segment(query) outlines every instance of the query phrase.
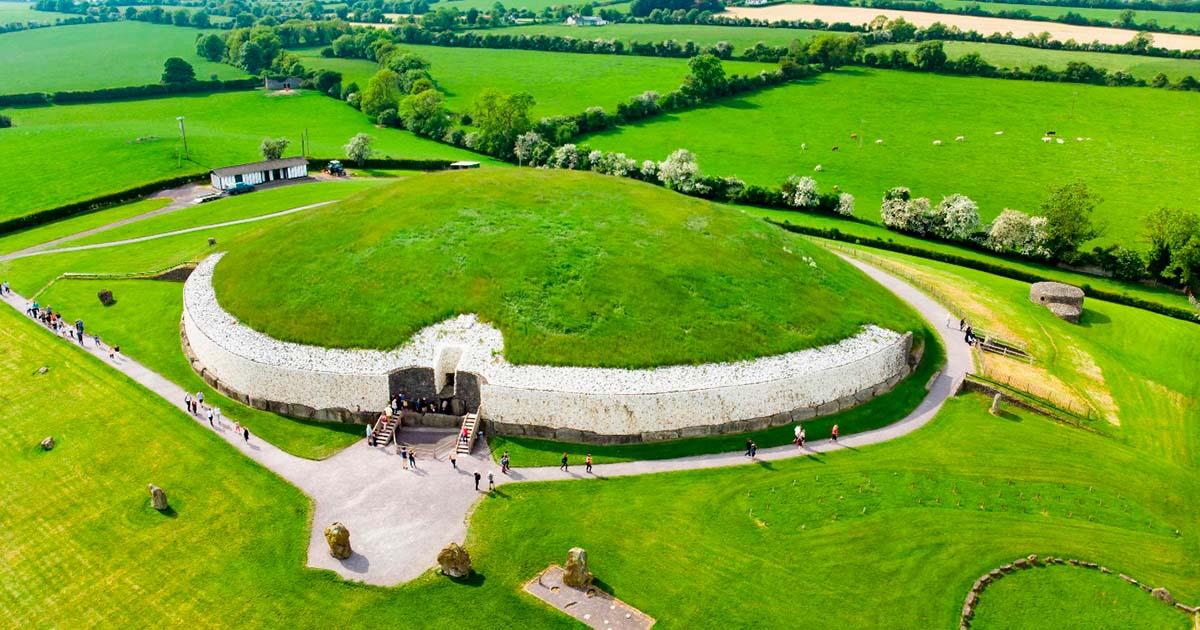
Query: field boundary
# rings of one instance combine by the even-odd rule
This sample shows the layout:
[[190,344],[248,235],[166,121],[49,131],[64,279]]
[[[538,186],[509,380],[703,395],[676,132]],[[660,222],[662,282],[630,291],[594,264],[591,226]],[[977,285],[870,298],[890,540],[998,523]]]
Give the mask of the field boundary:
[[[769,219],[764,220],[787,231],[812,237],[889,251],[959,266],[1007,278],[1031,283],[1057,280],[1039,274],[1023,271],[995,263],[977,260],[953,254],[940,253],[918,247],[896,243],[877,238],[846,234],[836,229],[815,228]],[[1200,324],[1200,313],[1153,302],[1123,294],[1096,289],[1085,283],[1080,288],[1091,298],[1144,310],[1176,319]]]

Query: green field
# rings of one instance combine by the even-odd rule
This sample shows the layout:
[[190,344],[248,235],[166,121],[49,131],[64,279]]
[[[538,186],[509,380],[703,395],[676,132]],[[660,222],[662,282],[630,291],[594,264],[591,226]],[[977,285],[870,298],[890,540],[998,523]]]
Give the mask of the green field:
[[0,41],[0,93],[46,92],[95,89],[160,83],[164,60],[170,57],[181,57],[193,65],[198,79],[208,80],[213,73],[222,79],[243,78],[247,73],[233,66],[206,61],[195,54],[196,35],[209,31],[163,25],[122,21],[56,28],[48,28],[5,34]]
[[[1101,242],[1130,242],[1140,234],[1142,214],[1159,205],[1193,208],[1200,204],[1200,161],[1194,160],[1194,148],[1200,145],[1200,94],[1129,88],[1115,88],[943,76],[892,71],[854,70],[825,74],[805,84],[786,86],[591,136],[586,142],[594,148],[622,151],[638,159],[661,159],[681,146],[695,152],[705,174],[738,176],[753,184],[778,185],[791,174],[812,175],[826,192],[836,185],[858,197],[858,215],[876,220],[881,193],[894,186],[909,186],[915,195],[934,198],[958,192],[976,199],[986,220],[1008,207],[1034,213],[1049,190],[1072,180],[1083,180],[1104,199],[1096,216],[1110,225]],[[1046,130],[1055,130],[1067,144],[1045,144],[1040,139]]]
[[[934,0],[940,5],[955,10],[974,5],[991,13],[1024,10],[1035,16],[1057,19],[1070,12],[1092,19],[1099,19],[1114,24],[1119,24],[1122,10],[1116,9],[1081,7],[1066,7],[1030,4],[1012,4],[989,2],[976,2],[972,0]],[[1143,10],[1137,9],[1133,21],[1139,25],[1153,20],[1161,26],[1183,29],[1200,29],[1200,13],[1176,11]]]
[[79,17],[70,14],[55,12],[44,12],[33,9],[33,3],[21,1],[0,0],[0,25],[12,23],[27,23],[32,22],[46,24],[53,24],[55,20],[73,17]]
[[[307,129],[311,154],[320,157],[344,157],[343,146],[354,133],[365,132],[373,137],[380,157],[411,158],[481,159],[475,154],[423,139],[401,130],[376,128],[359,112],[331,98],[306,91],[285,96],[266,96],[257,91],[110,103],[7,110],[15,127],[0,131],[0,161],[23,164],[23,176],[0,182],[0,219],[9,218],[167,178],[190,174],[203,174],[212,168],[262,159],[257,148],[264,136],[284,136],[293,142],[287,154],[297,154],[301,135]],[[180,161],[181,141],[176,116],[185,115],[190,161]],[[86,155],[95,168],[78,169],[63,156]]]
[[[537,101],[533,111],[536,116],[579,113],[591,106],[600,106],[611,112],[617,104],[646,90],[654,90],[664,93],[679,87],[688,71],[687,60],[651,57],[602,55],[515,50],[476,49],[429,46],[403,46],[432,62],[430,72],[447,98],[447,106],[455,111],[468,112],[479,92],[490,87],[509,92],[523,91],[532,94]],[[320,57],[318,49],[296,51],[307,67],[336,70],[343,73],[345,84],[355,80],[362,88],[378,66],[365,60],[327,59]],[[726,73],[751,74],[774,66],[766,64],[743,62],[724,62]]]
[[[396,348],[421,329],[462,313],[474,313],[504,332],[504,356],[513,363],[641,368],[650,366],[746,359],[832,343],[853,335],[868,322],[899,331],[916,329],[921,323],[904,304],[837,259],[782,231],[723,206],[677,195],[656,186],[587,173],[550,170],[512,169],[439,173],[368,191],[337,205],[320,208],[234,244],[216,269],[214,282],[221,304],[246,325],[283,340],[337,347]],[[395,286],[405,286],[405,308],[395,309]]]
[[[1082,62],[1110,71],[1125,71],[1137,78],[1148,81],[1161,72],[1175,82],[1185,76],[1200,77],[1200,59],[1177,59],[1095,52],[1051,50],[988,43],[947,41],[942,43],[949,59],[957,59],[968,53],[978,53],[988,62],[998,67],[1027,69],[1040,64],[1056,70],[1063,70],[1069,62]],[[905,43],[872,47],[869,51],[877,54],[895,48],[910,51],[917,45]]]
[[[519,592],[520,584],[576,544],[588,550],[596,577],[619,597],[656,618],[661,628],[778,627],[816,626],[928,628],[953,626],[971,580],[993,566],[1030,553],[1090,558],[1195,602],[1200,586],[1195,563],[1194,459],[1186,467],[1160,460],[1156,451],[1139,449],[1018,412],[991,418],[981,397],[953,400],[938,420],[913,436],[887,445],[759,466],[595,481],[512,485],[484,500],[472,516],[467,544],[480,579],[462,585],[431,574],[399,588],[362,587],[303,567],[310,510],[302,494],[249,461],[175,410],[6,310],[0,314],[0,334],[10,351],[1,356],[0,385],[13,398],[2,410],[0,482],[12,506],[0,514],[0,525],[11,532],[38,523],[10,542],[8,568],[0,577],[0,609],[15,625],[143,625],[148,616],[179,622],[278,628],[281,618],[304,618],[303,625],[443,627],[448,618],[466,626],[567,627],[567,620]],[[1001,605],[1035,628],[1062,628],[1080,619],[1079,603],[1047,601],[1033,574],[1007,578],[988,591],[993,609]],[[1121,594],[1111,601],[1108,621],[1126,627],[1188,627],[1184,614],[1174,618]],[[144,488],[150,481],[169,489],[175,516],[166,518],[148,507]],[[1066,591],[1080,600],[1098,601],[1112,586],[1080,581]],[[43,412],[46,406],[93,409],[92,423]],[[35,444],[48,433],[59,439],[55,452],[39,453]],[[51,368],[46,376],[30,375],[41,364]]]
[[[49,254],[0,263],[0,276],[26,297],[37,293],[41,304],[85,321],[89,331],[98,332],[107,343],[120,345],[123,352],[191,391],[203,390],[207,398],[256,434],[291,453],[312,459],[329,456],[361,437],[357,426],[296,421],[245,407],[215,392],[200,379],[182,354],[178,324],[182,310],[182,284],[172,282],[145,280],[54,280],[64,272],[124,274],[157,270],[203,257],[211,251],[206,239],[213,236],[221,244],[267,224],[253,223],[196,232],[112,248]],[[265,190],[183,209],[113,229],[65,246],[155,234],[182,228],[259,215],[325,200],[339,199],[390,179],[298,185]],[[95,297],[100,289],[111,289],[118,303],[104,308]],[[38,241],[37,237],[58,237],[47,227],[23,233],[28,241]],[[94,216],[118,221],[120,208],[98,213]],[[277,223],[296,219],[296,214],[267,220]]]
[[0,238],[0,253],[6,254],[77,234],[84,231],[110,224],[116,221],[136,216],[160,209],[169,203],[169,199],[145,199],[139,201],[47,224],[40,227],[11,234]]
[[690,40],[702,46],[713,45],[721,41],[729,42],[734,48],[734,55],[739,56],[747,49],[760,42],[775,46],[785,46],[796,40],[808,40],[823,32],[810,30],[777,28],[740,27],[693,25],[614,23],[599,27],[578,27],[561,24],[535,24],[477,31],[478,34],[534,35],[538,34],[588,40],[603,39],[627,42],[636,41],[644,43],[674,40],[682,43]]
[[[442,0],[436,3],[431,3],[431,8],[435,9],[444,7],[457,9],[464,12],[472,8],[482,11],[490,10],[497,4],[497,0]],[[562,0],[509,0],[499,2],[508,9],[521,9],[539,12],[547,8],[573,4]],[[628,10],[628,3],[622,3],[603,7],[624,12]]]

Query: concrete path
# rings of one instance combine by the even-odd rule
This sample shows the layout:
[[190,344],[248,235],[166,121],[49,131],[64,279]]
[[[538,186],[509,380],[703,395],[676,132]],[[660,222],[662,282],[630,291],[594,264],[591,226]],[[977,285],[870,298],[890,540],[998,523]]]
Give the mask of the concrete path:
[[30,248],[9,254],[0,257],[0,261],[12,260],[47,254],[54,254],[114,247],[138,243],[195,232],[261,221],[288,215],[331,204],[336,201],[324,201],[267,214],[212,224],[197,226],[139,237],[108,242],[51,249]]
[[[205,430],[213,430],[233,447],[301,489],[315,504],[308,551],[308,566],[332,570],[348,579],[387,586],[411,581],[436,564],[436,555],[446,543],[465,540],[467,516],[482,493],[475,491],[473,473],[480,472],[485,491],[489,471],[495,475],[497,485],[527,481],[548,481],[587,477],[579,464],[566,474],[555,467],[516,469],[509,475],[501,475],[482,442],[471,457],[459,456],[457,470],[445,461],[418,461],[417,470],[405,470],[394,450],[367,446],[365,439],[324,460],[316,461],[295,457],[253,436],[247,442],[227,425],[212,429],[205,418],[192,416]],[[842,438],[839,444],[815,440],[804,450],[789,446],[760,450],[757,459],[763,462],[882,442],[910,433],[930,421],[972,365],[970,352],[956,330],[944,328],[948,313],[928,297],[902,281],[858,260],[846,259],[914,307],[938,331],[947,349],[947,365],[934,381],[928,395],[910,415],[887,427]],[[596,466],[592,477],[610,477],[719,467],[750,463],[739,451],[667,460],[633,462]],[[130,358],[108,359],[107,349],[95,347],[87,340],[83,348],[182,410],[185,390]],[[330,557],[323,535],[323,528],[338,520],[350,530],[354,555],[343,562]],[[16,294],[3,297],[6,303],[23,312],[27,300]]]

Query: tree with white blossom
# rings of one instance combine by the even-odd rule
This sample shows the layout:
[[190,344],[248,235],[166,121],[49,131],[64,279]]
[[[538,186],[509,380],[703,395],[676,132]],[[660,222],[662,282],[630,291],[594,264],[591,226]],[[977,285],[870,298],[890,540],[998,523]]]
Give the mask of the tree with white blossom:
[[932,232],[939,237],[951,240],[967,240],[978,230],[981,224],[977,204],[968,197],[960,194],[952,194],[942,200],[937,209],[938,221],[932,225]]
[[534,156],[535,152],[542,140],[541,136],[537,132],[529,131],[518,136],[514,146],[514,153],[518,160],[518,166],[529,163],[530,159]]
[[855,198],[851,193],[839,193],[838,204],[835,210],[836,214],[846,217],[853,217],[855,210]]
[[788,178],[781,187],[784,202],[790,206],[800,208],[815,208],[819,201],[819,194],[815,180],[810,177],[802,177],[793,175]]
[[576,169],[586,164],[586,156],[582,155],[575,144],[568,143],[560,146],[555,149],[549,162],[550,166],[561,169]]
[[1049,237],[1046,217],[1032,216],[1016,210],[1004,209],[991,224],[985,244],[994,251],[1018,253],[1022,255],[1043,258],[1048,258],[1051,253],[1048,243]]
[[670,154],[667,159],[657,164],[657,178],[669,189],[685,193],[698,193],[702,194],[708,192],[708,187],[702,182],[698,165],[694,154],[685,149],[678,149]]

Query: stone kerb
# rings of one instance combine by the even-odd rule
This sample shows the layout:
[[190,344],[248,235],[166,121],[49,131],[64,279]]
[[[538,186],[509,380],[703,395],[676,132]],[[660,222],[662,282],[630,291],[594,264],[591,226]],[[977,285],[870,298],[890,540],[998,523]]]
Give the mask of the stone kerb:
[[909,373],[912,336],[866,325],[857,335],[827,346],[740,362],[671,366],[639,370],[513,365],[504,360],[502,333],[473,315],[462,315],[419,331],[409,342],[391,351],[332,349],[280,341],[248,328],[219,306],[211,279],[221,253],[201,262],[185,284],[182,332],[194,369],[222,392],[250,405],[288,415],[326,420],[361,421],[383,405],[390,393],[389,379],[399,370],[445,370],[452,366],[477,393],[467,406],[478,406],[480,415],[495,432],[534,434],[550,430],[560,439],[602,436],[609,440],[667,439],[729,431],[744,431],[833,413],[870,399],[890,389]]

